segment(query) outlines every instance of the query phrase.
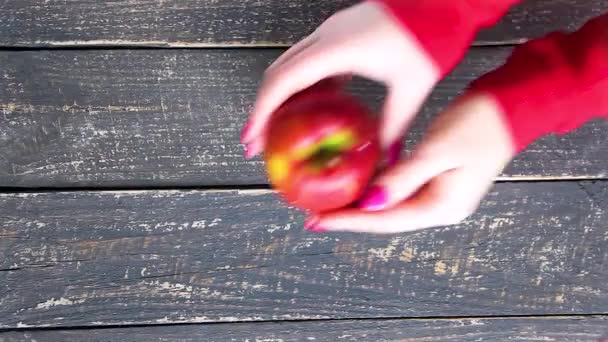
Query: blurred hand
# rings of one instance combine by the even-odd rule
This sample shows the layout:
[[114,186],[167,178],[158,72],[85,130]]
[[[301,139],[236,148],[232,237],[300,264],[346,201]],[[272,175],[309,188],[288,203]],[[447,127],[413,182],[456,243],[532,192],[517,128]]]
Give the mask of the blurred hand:
[[509,162],[515,153],[510,133],[498,106],[492,98],[481,95],[465,98],[453,105],[438,117],[412,155],[382,174],[360,202],[360,209],[348,209],[312,218],[306,224],[306,228],[312,231],[344,231],[378,233],[395,233],[412,231],[430,227],[455,224],[464,219],[476,210],[480,202],[492,185],[495,178]]
[[262,151],[264,147],[266,126],[272,113],[285,101],[294,94],[324,79],[332,77],[356,75],[383,83],[389,88],[387,98],[383,111],[383,118],[381,124],[381,140],[383,147],[397,154],[400,149],[398,142],[404,134],[407,127],[439,77],[439,71],[414,38],[407,33],[380,5],[364,2],[341,11],[329,18],[312,34],[296,44],[276,60],[266,71],[252,114],[242,133],[242,141],[246,146],[246,157],[250,158]]

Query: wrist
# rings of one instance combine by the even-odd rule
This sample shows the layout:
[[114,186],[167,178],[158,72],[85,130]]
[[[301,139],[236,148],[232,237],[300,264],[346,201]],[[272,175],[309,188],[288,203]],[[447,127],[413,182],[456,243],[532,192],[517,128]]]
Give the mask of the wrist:
[[549,134],[566,134],[585,124],[589,120],[606,115],[608,104],[606,96],[608,90],[608,14],[591,20],[574,33],[555,32],[516,47],[511,55],[503,65],[474,81],[468,91],[469,94],[490,94],[502,110],[504,119],[507,123],[517,151],[522,151],[535,140]]
[[[391,43],[391,49],[390,53],[394,56],[398,56],[399,65],[393,65],[393,70],[390,70],[391,76],[384,78],[394,83],[388,86],[396,86],[406,82],[410,84],[414,79],[418,89],[432,89],[441,78],[441,67],[429,53],[417,38],[416,34],[406,26],[405,27],[381,1],[369,0],[368,4],[375,11],[381,12],[386,19],[386,27],[382,32],[382,36],[387,38]],[[391,57],[387,56],[386,61],[390,64]]]
[[466,110],[472,113],[472,117],[471,121],[476,121],[478,128],[477,132],[482,137],[478,143],[488,145],[491,154],[493,154],[505,163],[508,163],[518,151],[516,143],[514,139],[513,132],[504,110],[497,98],[490,93],[477,93],[475,94],[469,94],[463,97],[462,101],[470,102]]
[[486,132],[487,140],[495,146],[497,155],[507,163],[517,154],[518,150],[516,141],[513,134],[512,128],[506,116],[503,108],[497,98],[490,93],[481,93],[473,96],[475,102],[479,109],[478,111],[484,118],[484,124],[489,130]]
[[445,143],[461,146],[460,149],[470,160],[485,159],[489,165],[496,165],[500,168],[504,167],[517,153],[516,145],[508,122],[505,118],[504,111],[500,104],[491,93],[470,93],[460,98],[447,110],[446,114],[439,117],[436,124],[440,127],[458,127],[453,131],[463,132],[452,140]]
[[417,42],[418,47],[435,66],[439,74],[439,78],[444,77],[461,60],[474,37],[478,28],[478,23],[473,19],[468,7],[462,4],[455,4],[451,2],[390,0],[368,0],[369,2],[379,4],[401,28],[405,35]]

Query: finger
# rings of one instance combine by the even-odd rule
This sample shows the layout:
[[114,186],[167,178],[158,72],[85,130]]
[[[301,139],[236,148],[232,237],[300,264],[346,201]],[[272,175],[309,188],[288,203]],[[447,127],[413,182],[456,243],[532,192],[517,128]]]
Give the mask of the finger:
[[[266,130],[264,129],[259,137],[254,138],[251,142],[245,144],[245,159],[251,159],[264,150],[266,141]],[[327,85],[330,87],[335,88],[333,87],[339,88],[343,87],[345,83],[349,82],[353,77],[350,75],[343,75],[330,78],[326,79]]]
[[432,152],[422,145],[411,157],[401,161],[395,166],[384,172],[374,183],[362,197],[359,202],[359,208],[370,211],[384,210],[393,206],[407,199],[427,184],[430,180],[443,173],[456,167],[451,158],[443,154]]
[[245,158],[247,159],[251,159],[263,151],[264,146],[263,139],[259,138],[257,138],[245,145]]
[[429,184],[413,198],[387,210],[374,212],[366,211],[355,209],[348,209],[337,212],[323,215],[307,222],[306,229],[315,232],[344,231],[359,233],[390,234],[397,233],[409,232],[431,227],[441,224],[441,213],[439,209],[446,206],[440,202],[441,198],[438,187],[434,184]]
[[347,65],[341,59],[340,49],[315,44],[269,72],[258,93],[258,98],[246,129],[243,133],[242,139],[245,144],[254,138],[260,136],[272,113],[285,101],[293,95],[326,78],[346,73]]
[[275,60],[267,69],[270,70],[279,66],[283,64],[290,59],[314,44],[319,38],[319,34],[315,31],[298,42],[291,47]]
[[401,138],[396,141],[389,146],[386,152],[385,161],[384,166],[387,168],[391,168],[393,167],[399,162],[404,143],[403,138]]
[[393,144],[401,139],[406,133],[413,119],[420,108],[425,96],[421,96],[418,89],[411,89],[412,85],[399,84],[401,85],[394,86],[390,89],[384,104],[381,121],[381,138],[382,146],[386,149],[390,148]]
[[312,232],[345,231],[364,233],[387,234],[409,232],[427,228],[455,224],[461,221],[472,213],[479,203],[480,199],[476,195],[470,196],[463,196],[467,190],[461,186],[462,180],[467,177],[462,169],[448,171],[437,177],[418,192],[411,198],[390,209],[376,212],[368,212],[355,209],[344,210],[321,216],[307,222],[306,228]]

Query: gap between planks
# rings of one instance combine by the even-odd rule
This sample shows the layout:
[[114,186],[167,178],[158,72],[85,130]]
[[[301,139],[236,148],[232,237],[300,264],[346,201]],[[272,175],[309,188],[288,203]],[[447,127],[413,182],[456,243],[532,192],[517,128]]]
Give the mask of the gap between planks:
[[[166,186],[118,187],[82,187],[78,186],[72,187],[4,187],[0,186],[0,195],[5,194],[34,193],[49,193],[56,192],[60,193],[75,192],[105,192],[128,193],[138,193],[150,191],[178,192],[189,191],[214,192],[237,192],[250,195],[265,194],[273,191],[273,188],[268,184],[255,184],[245,185],[227,184],[229,185],[209,186],[180,186],[170,185]],[[499,177],[495,178],[495,183],[541,183],[564,182],[580,182],[584,181],[597,182],[608,181],[608,176],[601,175],[599,176],[567,176],[553,177],[533,176],[511,177]]]
[[[0,45],[0,50],[16,49],[21,50],[43,50],[47,49],[80,48],[134,48],[189,49],[211,49],[218,48],[222,49],[255,48],[288,48],[294,45],[286,42],[253,42],[249,43],[233,42],[220,43],[216,42],[211,43],[203,42],[171,42],[159,40],[146,40],[142,41],[120,40],[78,40],[74,41],[36,41],[32,43],[28,42],[19,42],[9,45]],[[512,40],[475,42],[470,45],[473,47],[484,47],[511,46],[526,43],[530,39],[510,39]]]
[[272,324],[283,323],[311,323],[354,322],[375,322],[398,321],[445,321],[468,320],[498,320],[521,319],[545,319],[549,320],[562,319],[579,319],[602,318],[608,318],[608,313],[589,313],[585,314],[557,314],[535,315],[484,315],[462,316],[420,316],[406,317],[394,316],[371,318],[347,318],[325,319],[293,319],[271,320],[243,320],[225,321],[191,322],[140,324],[132,324],[84,325],[51,327],[41,326],[31,326],[24,324],[18,327],[12,328],[0,328],[0,333],[15,331],[47,331],[70,330],[88,330],[93,329],[97,330],[110,329],[127,329],[164,326],[211,325],[263,324],[272,323]]

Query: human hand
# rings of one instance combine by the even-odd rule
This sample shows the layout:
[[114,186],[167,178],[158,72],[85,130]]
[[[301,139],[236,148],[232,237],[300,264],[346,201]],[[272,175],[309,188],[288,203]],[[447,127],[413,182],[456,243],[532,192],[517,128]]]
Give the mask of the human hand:
[[474,212],[497,176],[509,162],[515,153],[509,130],[503,119],[499,106],[489,95],[476,95],[464,98],[447,109],[431,126],[424,139],[409,158],[405,159],[381,175],[360,202],[359,209],[345,209],[309,219],[305,225],[306,229],[316,232],[331,231],[342,231],[363,232],[384,234],[406,232],[437,226],[456,224]]
[[252,114],[242,133],[242,141],[246,146],[246,157],[250,158],[264,150],[266,127],[273,112],[291,96],[326,78],[356,75],[383,83],[388,87],[388,93],[382,114],[380,139],[383,146],[397,156],[400,149],[398,142],[409,124],[433,86],[437,83],[440,73],[413,36],[406,32],[381,5],[369,2],[365,2],[346,9],[337,13],[324,22],[317,30],[284,53],[266,71]]

